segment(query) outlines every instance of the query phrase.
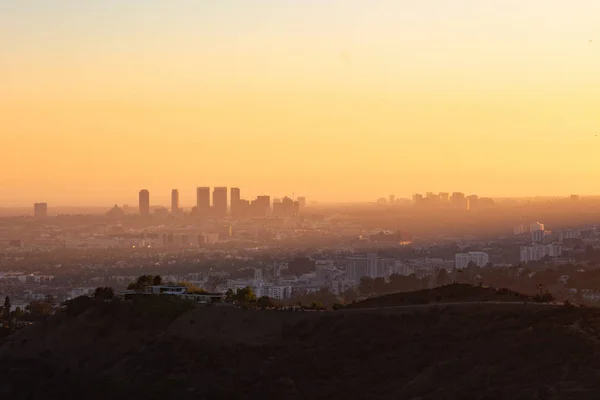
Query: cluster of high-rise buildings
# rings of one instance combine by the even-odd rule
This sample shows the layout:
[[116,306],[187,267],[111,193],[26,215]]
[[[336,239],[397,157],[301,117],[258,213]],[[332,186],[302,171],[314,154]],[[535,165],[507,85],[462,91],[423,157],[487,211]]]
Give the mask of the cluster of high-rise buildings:
[[[211,187],[197,187],[196,192],[196,204],[191,211],[192,215],[204,218],[208,217],[225,218],[229,216],[235,219],[252,218],[263,218],[268,216],[281,217],[290,217],[298,215],[301,209],[305,207],[307,201],[303,196],[295,200],[289,197],[275,198],[271,204],[271,197],[267,195],[259,196],[251,201],[241,198],[241,192],[239,188],[230,188],[228,193],[228,187],[213,187],[211,203]],[[149,191],[144,189],[139,192],[139,210],[141,215],[150,215],[150,196]],[[176,214],[181,212],[179,190],[173,189],[171,195],[171,213]]]
[[413,199],[414,205],[421,208],[438,209],[472,210],[493,207],[494,203],[493,199],[485,197],[480,197],[476,195],[472,195],[466,196],[464,193],[458,192],[451,193],[447,192],[434,193],[432,192],[428,192],[424,195],[420,194],[414,194]]

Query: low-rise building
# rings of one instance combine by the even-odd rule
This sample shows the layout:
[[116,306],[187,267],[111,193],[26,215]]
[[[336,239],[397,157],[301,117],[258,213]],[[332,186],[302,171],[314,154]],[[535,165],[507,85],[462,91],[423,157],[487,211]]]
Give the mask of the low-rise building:
[[547,256],[552,258],[556,257],[560,257],[562,253],[562,246],[555,244],[550,244],[546,245],[520,246],[520,260],[522,263],[526,263],[534,261],[538,261],[542,259]]
[[469,263],[473,263],[479,267],[485,267],[489,262],[489,257],[488,253],[482,252],[469,252],[467,253],[457,253],[455,256],[455,268],[459,269],[463,269],[467,267]]

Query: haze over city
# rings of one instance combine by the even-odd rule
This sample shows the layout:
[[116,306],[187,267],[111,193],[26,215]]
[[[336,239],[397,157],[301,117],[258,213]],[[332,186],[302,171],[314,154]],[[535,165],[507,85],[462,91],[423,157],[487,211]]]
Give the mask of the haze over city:
[[552,0],[470,2],[462,0],[410,1],[169,1],[6,1],[0,2],[0,32],[5,39],[0,50],[0,131],[3,151],[0,160],[0,205],[25,207],[42,200],[54,205],[86,205],[135,204],[139,188],[148,188],[158,204],[168,204],[171,188],[180,188],[182,204],[194,204],[195,186],[239,186],[252,198],[260,194],[303,195],[320,202],[371,201],[391,193],[407,198],[416,192],[455,190],[487,196],[590,195],[599,193],[594,183],[600,181],[600,124],[596,116],[600,87],[600,30],[597,19],[600,3],[590,0],[571,2]]

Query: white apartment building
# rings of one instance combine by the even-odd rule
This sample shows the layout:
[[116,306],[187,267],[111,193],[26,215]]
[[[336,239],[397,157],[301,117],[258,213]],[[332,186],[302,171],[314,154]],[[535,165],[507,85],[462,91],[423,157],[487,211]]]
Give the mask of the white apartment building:
[[231,290],[235,293],[239,289],[243,289],[247,287],[250,287],[258,299],[259,298],[265,296],[275,299],[282,300],[291,298],[292,292],[292,285],[278,285],[265,282],[261,280],[254,281],[250,280],[229,280],[227,283],[227,290]]
[[581,237],[581,231],[579,230],[562,230],[560,234],[560,238],[561,242],[568,239],[580,239]]
[[547,256],[552,257],[560,257],[562,253],[562,248],[560,245],[552,244],[546,245],[520,246],[520,261],[523,263],[527,263],[533,261],[538,261]]
[[362,277],[376,278],[381,277],[386,278],[389,274],[389,267],[395,266],[396,262],[395,258],[381,258],[375,253],[368,253],[370,254],[362,255],[350,256],[346,258],[346,265],[348,277],[349,280],[353,280],[359,282]]
[[396,260],[395,265],[391,266],[388,267],[387,272],[387,279],[390,276],[395,274],[404,276],[408,276],[416,272],[415,271],[410,265],[402,263],[403,262],[397,261]]
[[526,233],[527,232],[527,228],[526,225],[522,224],[518,225],[513,227],[513,234],[516,235],[521,235]]
[[459,269],[463,269],[467,267],[471,261],[479,267],[485,267],[489,262],[489,255],[484,252],[470,252],[466,253],[457,253],[455,256],[455,268]]
[[292,287],[283,285],[274,285],[267,284],[263,285],[259,285],[259,288],[257,288],[260,292],[260,296],[258,292],[256,293],[257,297],[266,296],[275,299],[279,300],[283,300],[291,298],[292,292]]
[[550,238],[552,234],[552,231],[542,230],[536,230],[531,232],[531,236],[532,242],[537,243],[542,243]]
[[331,292],[332,293],[337,296],[339,296],[349,289],[356,287],[357,284],[356,281],[347,279],[348,280],[336,280],[332,281],[330,288]]
[[375,278],[377,275],[377,262],[378,258],[376,253],[371,253],[364,255],[350,256],[346,258],[346,264],[348,279],[357,282],[359,282],[361,278],[365,276]]

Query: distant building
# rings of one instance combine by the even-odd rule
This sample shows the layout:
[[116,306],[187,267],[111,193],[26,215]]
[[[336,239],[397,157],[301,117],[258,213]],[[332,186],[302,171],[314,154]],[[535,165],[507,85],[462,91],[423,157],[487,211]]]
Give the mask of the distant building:
[[459,210],[467,210],[467,200],[464,194],[465,193],[458,192],[454,192],[452,195],[451,202],[454,208],[458,209]]
[[335,270],[332,266],[328,265],[316,265],[315,271],[316,273],[316,280],[321,283],[329,282],[333,280],[333,274]]
[[410,275],[415,273],[415,270],[410,265],[402,263],[403,262],[397,261],[394,263],[395,264],[388,267],[388,277],[392,275],[410,276]]
[[528,232],[528,229],[526,225],[522,224],[514,226],[513,231],[513,232],[515,236],[522,235]]
[[470,210],[475,210],[479,208],[479,197],[476,195],[471,195],[467,197],[467,209]]
[[231,188],[230,191],[230,212],[232,217],[237,219],[242,217],[240,214],[240,209],[241,193],[239,188]]
[[197,235],[197,242],[199,246],[215,244],[219,242],[219,234],[217,233],[202,233]]
[[531,231],[531,238],[533,243],[542,243],[546,241],[551,241],[551,239],[552,231],[540,230],[533,230],[535,231]]
[[294,205],[294,201],[290,198],[286,196],[282,199],[283,213],[283,217],[290,217],[294,215],[294,209],[295,211]]
[[574,201],[578,201],[580,197],[578,196],[580,195],[571,195],[570,198],[570,200],[576,202]]
[[576,229],[578,230],[564,230],[560,232],[560,240],[561,242],[565,240],[574,239],[581,239],[582,235],[581,234],[581,230]]
[[450,194],[446,192],[440,192],[438,195],[441,202],[448,203],[450,200]]
[[544,223],[536,222],[530,224],[530,232],[539,231],[544,231],[545,229]]
[[251,210],[250,213],[252,217],[261,218],[265,218],[271,214],[271,201],[270,196],[265,195],[259,196],[252,202],[250,206]]
[[550,257],[560,257],[562,254],[562,248],[560,245],[552,244],[546,245],[520,246],[520,260],[522,263],[526,263],[534,261],[538,261],[542,259],[547,256]]
[[393,205],[394,203],[395,205],[395,195],[391,194],[393,195],[389,195],[389,203]]
[[228,207],[227,200],[227,187],[215,187],[213,190],[213,209],[215,217],[219,218],[223,218],[227,217],[227,211]]
[[489,255],[484,252],[469,252],[467,253],[457,253],[455,256],[455,268],[459,269],[463,269],[467,267],[471,262],[480,267],[485,267],[489,262]]
[[146,216],[150,215],[150,196],[149,191],[144,189],[139,192],[139,210],[140,214]]
[[200,217],[205,218],[210,215],[210,187],[198,187],[196,191],[196,199],[197,215]]
[[174,214],[178,213],[180,209],[179,198],[179,192],[177,189],[173,189],[171,195],[171,213]]
[[254,279],[258,281],[263,279],[263,270],[259,268],[255,268],[254,271]]
[[46,218],[48,214],[48,207],[47,203],[35,203],[34,206],[34,217],[37,218]]
[[377,277],[386,278],[390,275],[390,267],[395,267],[396,263],[396,260],[392,258],[384,258],[380,257],[375,253],[369,253],[365,255],[354,255],[346,258],[346,266],[348,279],[359,283],[362,277],[379,278]]
[[298,200],[300,211],[302,211],[306,206],[306,197],[301,197],[303,196],[299,197],[298,196]]

